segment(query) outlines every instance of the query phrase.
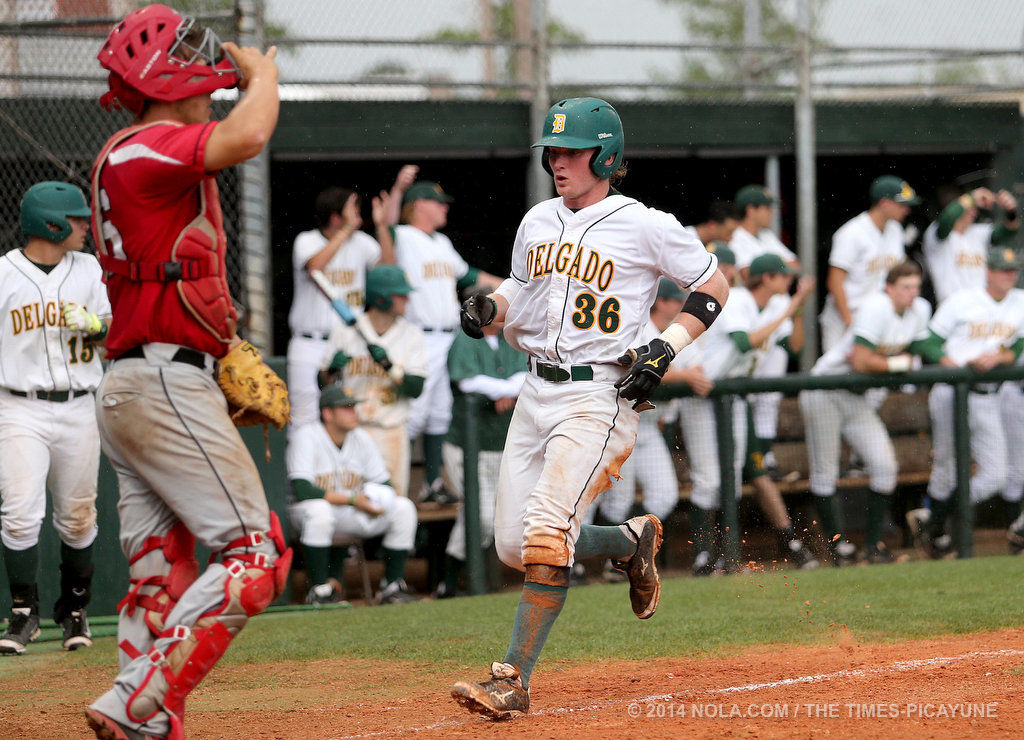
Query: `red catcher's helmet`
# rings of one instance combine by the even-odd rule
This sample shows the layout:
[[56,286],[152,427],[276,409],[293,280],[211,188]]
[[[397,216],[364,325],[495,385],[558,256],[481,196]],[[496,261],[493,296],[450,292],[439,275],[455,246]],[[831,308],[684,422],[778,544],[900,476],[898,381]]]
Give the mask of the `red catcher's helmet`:
[[106,110],[122,106],[139,115],[147,98],[165,101],[174,101],[238,85],[240,74],[234,62],[222,49],[220,41],[212,30],[202,27],[193,18],[185,18],[166,5],[152,4],[131,13],[112,30],[97,56],[102,67],[110,71],[108,91],[99,101]]

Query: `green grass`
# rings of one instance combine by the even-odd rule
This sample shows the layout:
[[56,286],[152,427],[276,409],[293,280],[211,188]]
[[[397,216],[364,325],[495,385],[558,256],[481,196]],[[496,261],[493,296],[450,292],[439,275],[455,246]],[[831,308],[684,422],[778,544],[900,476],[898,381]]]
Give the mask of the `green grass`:
[[[756,644],[829,644],[845,627],[857,640],[881,642],[992,630],[1024,625],[1024,558],[988,557],[961,561],[915,562],[898,565],[765,573],[713,579],[671,578],[664,581],[660,609],[651,620],[640,622],[631,614],[625,585],[596,585],[573,589],[545,649],[544,660],[641,659],[663,657],[728,654]],[[254,618],[225,655],[225,664],[318,660],[338,657],[415,661],[427,669],[443,671],[458,665],[481,665],[503,656],[519,594],[503,594],[375,608],[273,613]],[[101,638],[93,650],[81,650],[63,657],[64,665],[112,665],[116,662],[113,638]],[[0,662],[0,675],[42,667],[27,656]]]

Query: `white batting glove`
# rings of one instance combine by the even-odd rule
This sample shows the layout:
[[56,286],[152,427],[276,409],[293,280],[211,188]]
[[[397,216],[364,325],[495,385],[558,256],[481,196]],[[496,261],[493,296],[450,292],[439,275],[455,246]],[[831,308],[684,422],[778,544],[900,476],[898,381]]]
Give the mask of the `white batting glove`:
[[89,312],[83,307],[73,302],[67,302],[62,309],[66,326],[73,331],[77,331],[90,335],[98,333],[102,330],[102,323],[97,315]]

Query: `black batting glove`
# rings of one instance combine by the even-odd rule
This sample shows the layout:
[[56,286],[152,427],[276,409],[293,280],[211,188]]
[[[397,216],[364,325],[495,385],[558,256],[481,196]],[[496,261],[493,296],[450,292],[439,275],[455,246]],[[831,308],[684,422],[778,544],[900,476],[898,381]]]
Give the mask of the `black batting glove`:
[[670,345],[660,338],[655,338],[648,344],[628,351],[617,360],[620,365],[629,366],[628,372],[614,384],[622,398],[636,401],[635,408],[648,400],[661,381],[675,355]]
[[479,293],[471,296],[462,303],[460,318],[462,329],[470,338],[479,339],[483,337],[482,327],[489,325],[496,315],[497,309],[495,301],[485,294]]
[[372,359],[386,371],[390,371],[392,364],[385,349],[379,345],[370,343],[367,346]]

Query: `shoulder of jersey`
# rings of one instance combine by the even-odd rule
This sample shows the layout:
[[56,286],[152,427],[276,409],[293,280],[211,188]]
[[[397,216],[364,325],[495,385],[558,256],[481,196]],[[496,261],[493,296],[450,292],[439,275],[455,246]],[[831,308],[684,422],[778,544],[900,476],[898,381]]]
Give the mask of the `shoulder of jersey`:
[[925,298],[919,296],[913,300],[912,309],[913,310],[926,316],[931,314],[932,310],[932,304]]

